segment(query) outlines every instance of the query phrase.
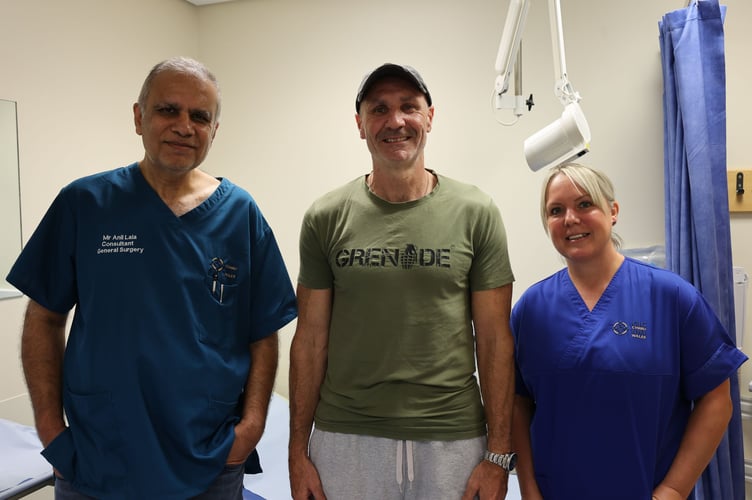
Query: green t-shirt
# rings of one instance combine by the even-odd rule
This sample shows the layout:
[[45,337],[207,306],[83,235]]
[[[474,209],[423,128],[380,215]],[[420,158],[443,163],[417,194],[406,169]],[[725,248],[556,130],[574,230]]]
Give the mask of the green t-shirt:
[[321,430],[415,440],[439,440],[464,439],[485,434],[485,420],[475,373],[474,342],[469,293],[504,286],[514,280],[508,256],[505,229],[498,209],[490,197],[477,188],[439,175],[437,187],[426,197],[407,203],[390,203],[370,193],[362,176],[317,200],[305,214],[301,231],[299,284],[312,289],[333,288],[333,304],[329,337],[327,370],[315,416],[315,426]]

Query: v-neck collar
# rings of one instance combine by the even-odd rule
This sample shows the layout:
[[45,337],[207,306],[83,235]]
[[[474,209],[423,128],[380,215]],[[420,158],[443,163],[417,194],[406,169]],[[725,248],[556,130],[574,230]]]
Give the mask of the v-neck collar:
[[211,195],[197,206],[184,214],[177,216],[161,198],[156,191],[148,182],[138,166],[138,162],[131,165],[131,168],[137,172],[134,177],[144,190],[149,193],[155,206],[161,211],[166,212],[171,219],[178,222],[189,222],[199,220],[209,213],[224,197],[233,185],[226,179],[221,177],[217,178],[220,182]]
[[571,299],[576,309],[583,318],[586,318],[597,313],[608,305],[617,291],[616,286],[617,279],[625,265],[626,259],[624,259],[610,280],[603,292],[594,305],[592,310],[588,308],[586,303],[571,278],[567,269],[562,270],[564,283],[567,289]]

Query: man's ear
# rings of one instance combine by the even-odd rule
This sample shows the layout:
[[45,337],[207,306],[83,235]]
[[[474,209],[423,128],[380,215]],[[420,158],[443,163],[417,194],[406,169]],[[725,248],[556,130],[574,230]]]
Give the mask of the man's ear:
[[135,127],[137,135],[142,135],[142,113],[139,104],[135,103],[133,106],[134,120]]
[[362,119],[358,112],[357,114],[356,112],[355,117],[356,123],[358,128],[360,137],[361,139],[365,139],[365,133],[362,124]]

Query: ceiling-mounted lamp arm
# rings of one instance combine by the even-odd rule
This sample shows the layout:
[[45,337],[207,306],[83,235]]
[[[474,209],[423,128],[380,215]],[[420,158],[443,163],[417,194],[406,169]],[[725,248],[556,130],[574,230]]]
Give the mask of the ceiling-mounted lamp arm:
[[563,26],[561,12],[560,0],[548,0],[549,8],[549,20],[553,54],[555,86],[554,93],[564,106],[571,103],[580,101],[581,97],[574,89],[568,79],[563,34]]
[[496,58],[495,68],[498,75],[496,81],[496,91],[498,95],[506,93],[508,89],[511,75],[518,60],[518,55],[527,15],[529,7],[529,0],[510,0],[509,6]]
[[[522,61],[521,42],[529,6],[529,0],[510,0],[506,18],[497,54],[495,67],[497,74],[495,85],[495,109],[512,109],[515,116],[519,117],[523,114],[525,106],[532,106],[532,99],[526,100],[522,95],[522,71],[521,67]],[[508,93],[509,86],[512,73],[514,73],[514,92]]]
[[[495,85],[496,103],[497,109],[518,107],[518,103],[509,96],[504,96],[509,90],[511,75],[515,74],[514,96],[518,97],[517,101],[522,100],[521,75],[521,41],[531,0],[510,0],[497,55],[495,67],[497,74]],[[574,89],[568,79],[563,34],[563,25],[561,11],[560,0],[548,0],[549,12],[549,23],[552,46],[555,84],[554,93],[563,105],[580,101],[581,97]]]
[[[568,80],[566,66],[560,0],[549,0],[549,21],[554,59],[555,85],[554,93],[565,107],[561,117],[525,140],[523,147],[528,166],[534,171],[550,166],[573,160],[589,151],[590,133],[587,121],[579,105],[580,97]],[[496,62],[495,109],[514,109],[515,116],[521,116],[526,103],[521,95],[521,66],[519,54],[522,36],[530,0],[510,0],[507,16],[498,51]],[[507,94],[510,78],[512,71],[516,71],[515,95]],[[532,95],[528,102],[532,107]]]
[[549,16],[553,54],[555,77],[555,94],[565,108],[561,117],[526,139],[523,147],[528,166],[534,171],[571,161],[587,153],[590,147],[590,130],[583,112],[578,103],[581,99],[568,80],[564,44],[560,0],[548,0],[549,6]]

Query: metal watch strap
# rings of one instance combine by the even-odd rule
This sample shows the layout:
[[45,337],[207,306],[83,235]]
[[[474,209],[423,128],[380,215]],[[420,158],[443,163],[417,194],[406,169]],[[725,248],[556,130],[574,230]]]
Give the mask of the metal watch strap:
[[502,468],[507,471],[510,471],[514,469],[514,458],[516,458],[515,453],[500,454],[492,452],[487,450],[484,455],[484,459]]

